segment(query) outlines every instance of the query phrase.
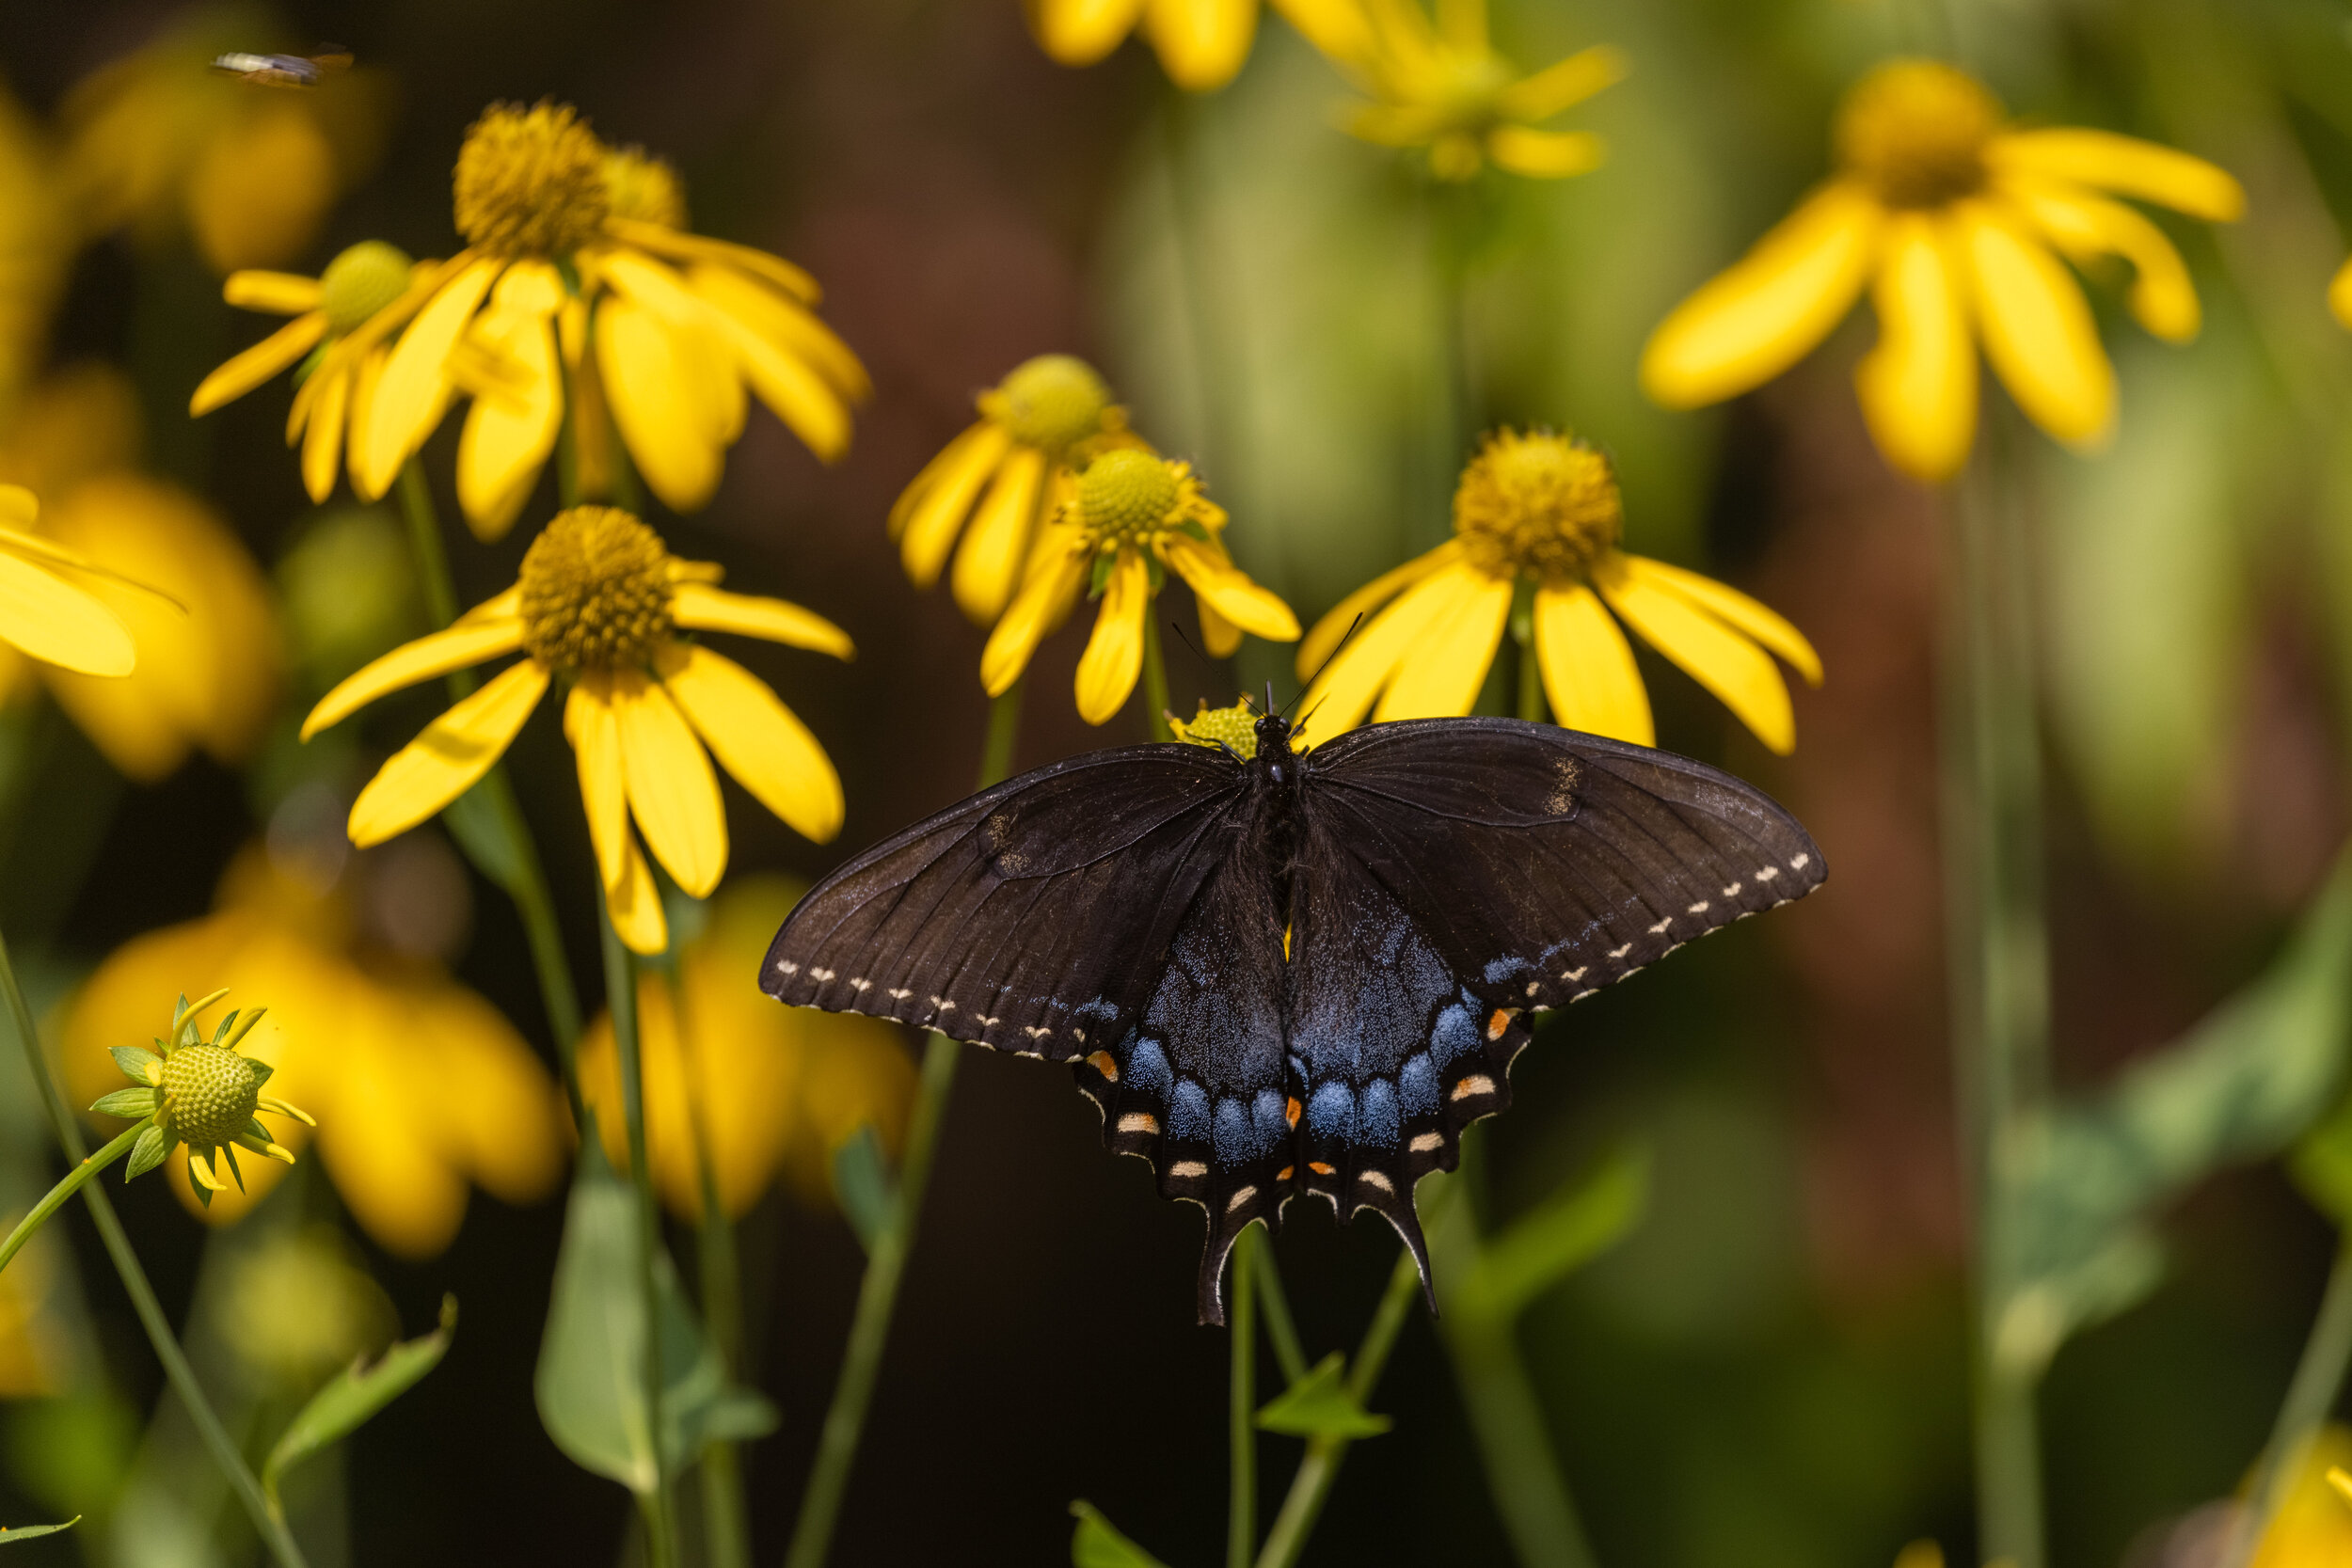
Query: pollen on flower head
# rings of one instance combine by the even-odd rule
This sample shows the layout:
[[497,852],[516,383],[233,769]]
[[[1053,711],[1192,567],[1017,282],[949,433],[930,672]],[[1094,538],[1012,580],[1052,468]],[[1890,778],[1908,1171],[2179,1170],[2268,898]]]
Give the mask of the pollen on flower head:
[[1258,714],[1246,700],[1228,706],[1210,710],[1203,698],[1196,715],[1190,721],[1169,717],[1169,728],[1179,741],[1211,747],[1221,745],[1245,759],[1256,756]]
[[647,223],[676,230],[688,227],[688,214],[682,182],[668,163],[646,153],[641,147],[631,147],[608,150],[603,164],[611,217]]
[[1565,436],[1541,430],[1524,435],[1506,429],[1489,436],[1463,472],[1454,499],[1454,526],[1472,564],[1497,578],[1527,572],[1546,580],[1575,577],[1618,542],[1622,524],[1622,504],[1611,463],[1599,451]]
[[1876,67],[1849,90],[1836,120],[1834,145],[1840,165],[1865,181],[1887,205],[1902,208],[1935,207],[1977,192],[1985,182],[1984,148],[2002,123],[2001,104],[1979,81],[1947,65],[1926,59],[1897,59]]
[[524,648],[540,663],[553,669],[611,669],[637,666],[672,635],[670,558],[659,535],[630,513],[609,507],[582,505],[559,514],[530,546],[518,573]]
[[1128,541],[1167,525],[1184,497],[1189,467],[1136,449],[1120,449],[1105,453],[1092,461],[1077,479],[1077,504],[1082,523],[1100,542]]
[[470,128],[459,154],[454,180],[454,220],[459,232],[477,249],[499,258],[553,257],[573,251],[597,235],[610,213],[604,146],[571,107],[545,101],[527,110],[512,103],[492,105]]
[[1056,452],[1100,432],[1111,408],[1109,389],[1098,373],[1081,359],[1066,355],[1046,355],[1030,358],[1006,376],[1000,386],[982,399],[983,411],[1005,425],[1021,443]]
[[406,253],[387,242],[369,240],[352,245],[332,259],[321,276],[321,305],[330,332],[339,336],[353,331],[395,301],[407,290],[413,262]]
[[246,1133],[259,1105],[261,1083],[251,1060],[230,1049],[213,1044],[197,1043],[182,1046],[166,1056],[161,1071],[162,1107],[165,1122],[178,1138],[197,1149],[230,1144]]

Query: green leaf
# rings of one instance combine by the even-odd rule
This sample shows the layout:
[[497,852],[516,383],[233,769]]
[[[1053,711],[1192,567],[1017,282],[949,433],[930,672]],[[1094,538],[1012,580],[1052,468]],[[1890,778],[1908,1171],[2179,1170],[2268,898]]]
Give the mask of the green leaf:
[[142,1048],[121,1046],[110,1048],[110,1055],[125,1075],[141,1084],[152,1085],[162,1067],[162,1057]]
[[1078,1520],[1072,1542],[1072,1562],[1074,1568],[1166,1568],[1159,1560],[1117,1529],[1092,1504],[1082,1499],[1072,1502],[1071,1513]]
[[1334,1351],[1258,1412],[1254,1423],[1263,1430],[1298,1437],[1332,1436],[1354,1439],[1378,1435],[1391,1429],[1390,1418],[1366,1412],[1345,1386],[1343,1356]]
[[661,1427],[657,1438],[647,1415],[644,1383],[647,1326],[638,1264],[640,1241],[636,1192],[607,1164],[592,1132],[584,1136],[533,1386],[541,1418],[551,1438],[576,1463],[644,1495],[655,1489],[662,1473],[675,1474],[711,1443],[758,1435],[775,1425],[773,1407],[755,1393],[727,1386],[719,1358],[694,1317],[666,1250],[653,1258],[659,1350],[662,1373]]
[[468,859],[491,881],[511,892],[524,873],[519,852],[506,831],[503,816],[490,798],[490,791],[502,786],[502,776],[493,772],[475,784],[442,811],[440,818]]
[[349,1434],[437,1366],[450,1345],[458,1315],[455,1296],[444,1294],[437,1327],[432,1334],[391,1345],[371,1365],[357,1361],[317,1392],[279,1434],[262,1469],[261,1481],[274,1510],[278,1509],[279,1484],[288,1468]]
[[898,1202],[895,1182],[887,1168],[877,1132],[871,1123],[862,1123],[835,1150],[833,1170],[834,1196],[846,1220],[869,1254],[882,1230],[892,1222]]
[[1512,1223],[1485,1246],[1476,1268],[1458,1289],[1472,1299],[1464,1305],[1512,1319],[1539,1294],[1626,1236],[1639,1219],[1647,1200],[1648,1160],[1643,1152],[1629,1147],[1613,1150],[1596,1170],[1565,1182],[1553,1196]]
[[135,1119],[152,1115],[157,1107],[159,1091],[151,1087],[130,1087],[111,1092],[92,1103],[90,1109],[92,1113],[127,1119]]
[[1091,565],[1087,597],[1090,600],[1100,597],[1106,589],[1116,563],[1117,557],[1115,552],[1103,552],[1096,555]]
[[158,1126],[151,1125],[142,1131],[130,1151],[124,1177],[126,1182],[163,1164],[175,1141]]
[[80,1521],[81,1515],[77,1515],[60,1524],[14,1527],[0,1527],[0,1544],[29,1540],[55,1534],[69,1528]]

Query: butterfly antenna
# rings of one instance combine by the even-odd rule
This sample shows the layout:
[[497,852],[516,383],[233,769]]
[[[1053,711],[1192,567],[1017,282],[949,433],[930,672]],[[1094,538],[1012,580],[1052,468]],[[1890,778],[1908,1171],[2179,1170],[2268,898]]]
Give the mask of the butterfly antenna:
[[[1310,689],[1335,659],[1364,624],[1365,615],[1359,612],[1350,623],[1346,631],[1312,674],[1307,678],[1300,689],[1301,696]],[[1302,717],[1296,727],[1303,728],[1306,720]]]

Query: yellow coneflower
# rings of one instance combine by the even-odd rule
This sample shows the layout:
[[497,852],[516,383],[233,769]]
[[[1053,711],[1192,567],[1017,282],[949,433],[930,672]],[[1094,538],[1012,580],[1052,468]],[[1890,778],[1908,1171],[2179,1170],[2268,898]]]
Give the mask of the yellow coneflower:
[[1100,374],[1079,358],[1057,354],[1029,358],[977,400],[981,419],[950,442],[910,482],[889,514],[890,537],[899,545],[906,573],[918,589],[932,587],[954,550],[951,589],[959,605],[976,625],[985,627],[996,622],[1019,583],[1040,521],[1066,499],[1072,473],[1095,452],[1120,445],[1143,445],[1127,432],[1125,410],[1115,404]]
[[[1140,27],[1171,81],[1187,91],[1203,92],[1225,86],[1238,72],[1249,54],[1258,22],[1260,0],[1027,0],[1025,10],[1038,42],[1057,62],[1073,67],[1095,64]],[[1352,56],[1359,50],[1365,24],[1354,0],[1270,0],[1294,26],[1327,55]]]
[[190,400],[190,417],[201,417],[254,389],[281,372],[310,359],[317,364],[294,401],[287,430],[288,446],[301,443],[301,468],[306,489],[314,502],[325,503],[343,465],[347,429],[355,443],[388,351],[379,341],[328,367],[326,350],[402,302],[414,282],[438,263],[415,264],[397,246],[370,240],[346,248],[314,279],[292,274],[249,270],[231,273],[222,290],[229,305],[293,319],[286,325],[217,367],[199,384]]
[[[639,973],[639,1023],[647,1155],[658,1186],[671,1211],[690,1221],[703,1214],[696,1144],[706,1138],[721,1210],[738,1218],[760,1199],[781,1171],[803,1200],[820,1205],[830,1200],[833,1156],[859,1126],[873,1125],[886,1152],[898,1148],[914,1088],[914,1067],[899,1030],[883,1020],[775,1006],[743,978],[753,973],[803,889],[775,877],[733,878],[707,908],[707,925],[679,953],[679,987],[650,965]],[[580,1087],[615,1168],[629,1168],[618,1063],[609,1016],[600,1015],[582,1037],[578,1060]]]
[[58,577],[56,568],[108,575],[103,568],[30,531],[39,517],[39,501],[30,490],[15,484],[0,484],[0,640],[33,660],[94,676],[118,677],[129,674],[136,664],[134,638],[119,617],[94,594]]
[[1279,642],[1297,639],[1299,624],[1286,603],[1234,566],[1219,535],[1228,522],[1224,510],[1208,500],[1188,465],[1123,446],[1096,456],[1078,476],[1032,551],[1020,592],[994,629],[983,652],[980,675],[991,696],[1003,694],[1019,678],[1040,641],[1066,620],[1083,595],[1101,597],[1102,606],[1075,676],[1078,713],[1090,724],[1104,724],[1125,705],[1141,673],[1148,616],[1169,570],[1194,588],[1206,651],[1218,657],[1232,654],[1245,631]]
[[1299,678],[1313,680],[1300,705],[1321,738],[1355,727],[1370,712],[1375,721],[1466,715],[1476,700],[1523,586],[1531,594],[1533,649],[1552,714],[1565,726],[1648,746],[1656,743],[1649,703],[1630,648],[1611,612],[1718,697],[1772,750],[1786,754],[1794,745],[1794,718],[1775,654],[1816,686],[1823,674],[1815,650],[1788,621],[1746,595],[1699,574],[1621,551],[1622,508],[1614,475],[1605,455],[1564,435],[1505,431],[1489,437],[1464,471],[1454,501],[1455,537],[1351,594],[1319,622],[1298,650]]
[[[378,322],[400,327],[357,440],[354,478],[361,495],[381,495],[461,390],[475,397],[459,451],[458,493],[469,522],[486,539],[510,527],[557,440],[569,376],[576,414],[611,417],[646,484],[674,510],[694,510],[708,501],[743,420],[748,388],[823,460],[837,459],[850,440],[850,407],[869,390],[858,360],[813,313],[818,292],[805,272],[770,254],[688,231],[681,189],[667,167],[635,151],[608,149],[570,108],[544,103],[532,108],[495,104],[470,128],[454,171],[454,220],[467,245]],[[320,369],[334,370],[374,346],[364,333],[328,350]]]
[[668,943],[660,899],[629,822],[680,887],[699,898],[716,888],[728,858],[726,824],[710,754],[787,826],[819,843],[838,832],[845,807],[837,773],[808,728],[755,675],[705,645],[679,638],[681,629],[740,634],[850,658],[849,637],[815,613],[784,601],[722,591],[718,566],[675,559],[650,527],[620,509],[585,505],[560,514],[529,547],[516,584],[441,630],[387,654],[334,688],[305,720],[304,739],[393,691],[514,653],[526,656],[450,709],[388,762],[356,800],[347,827],[352,843],[364,847],[388,840],[436,815],[479,780],[501,754],[560,673],[570,681],[564,725],[578,759],[581,795],[613,926],[633,951],[660,954]]
[[1856,388],[1874,440],[1893,466],[1924,481],[1955,474],[1971,450],[1979,404],[1977,343],[2021,408],[2053,437],[2081,448],[2103,441],[2114,421],[2115,377],[2082,291],[2059,257],[2081,265],[2120,257],[2135,271],[2125,303],[2146,330],[2168,341],[2186,341],[2200,328],[2200,304],[2182,258],[2159,228],[2104,190],[2218,222],[2237,218],[2245,201],[2237,182],[2206,161],[2136,138],[2083,128],[2010,128],[1995,97],[1978,80],[1939,62],[1905,58],[1879,65],[1850,90],[1834,132],[1838,171],[1739,261],[1679,305],[1655,332],[1642,358],[1642,383],[1654,399],[1676,408],[1716,403],[1772,378],[1809,352],[1844,318],[1867,285],[1880,325],[1879,341],[1856,369]]
[[188,1149],[187,1169],[203,1204],[230,1185],[219,1174],[223,1164],[240,1189],[244,1179],[234,1153],[238,1147],[291,1165],[294,1154],[274,1141],[257,1117],[262,1111],[315,1127],[314,1118],[289,1102],[261,1094],[275,1069],[269,1064],[242,1053],[237,1048],[262,1018],[263,1009],[228,1013],[208,1040],[198,1026],[199,1016],[228,993],[225,987],[192,1005],[183,993],[178,999],[167,1037],[157,1037],[155,1053],[130,1044],[112,1048],[113,1062],[135,1085],[103,1096],[90,1109],[98,1115],[147,1122],[129,1150],[126,1181],[162,1164],[177,1147]]
[[1367,0],[1358,43],[1327,50],[1336,64],[1372,101],[1353,107],[1344,122],[1350,134],[1383,146],[1428,149],[1430,170],[1442,181],[1468,181],[1487,164],[1531,178],[1561,178],[1586,172],[1603,161],[1605,145],[1595,133],[1543,130],[1547,121],[1622,78],[1629,67],[1623,53],[1607,46],[1591,46],[1524,77],[1491,46],[1485,0],[1440,0],[1437,23],[1413,0]]

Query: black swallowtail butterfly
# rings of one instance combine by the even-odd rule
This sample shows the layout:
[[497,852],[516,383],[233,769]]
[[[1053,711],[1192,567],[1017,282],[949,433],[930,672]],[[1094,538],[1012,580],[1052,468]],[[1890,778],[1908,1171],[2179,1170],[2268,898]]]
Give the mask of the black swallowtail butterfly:
[[1419,1176],[1455,1165],[1462,1128],[1508,1106],[1510,1063],[1532,1037],[1531,1015],[1581,999],[1713,928],[1811,892],[1826,874],[1820,851],[1793,817],[1743,781],[1674,754],[1509,718],[1433,719],[1375,724],[1295,753],[1285,719],[1260,718],[1255,757],[1182,742],[1106,750],[1046,767],[984,791],[857,856],[809,892],[773,939],[762,988],[784,1003],[890,1017],[978,1045],[1073,1064],[1079,1087],[1101,1108],[1107,1147],[1151,1160],[1163,1196],[1201,1203],[1209,1218],[1198,1295],[1201,1321],[1221,1323],[1223,1262],[1243,1227],[1308,1191],[1350,1217],[1368,1207],[1391,1221],[1430,1279],[1412,1195]]

